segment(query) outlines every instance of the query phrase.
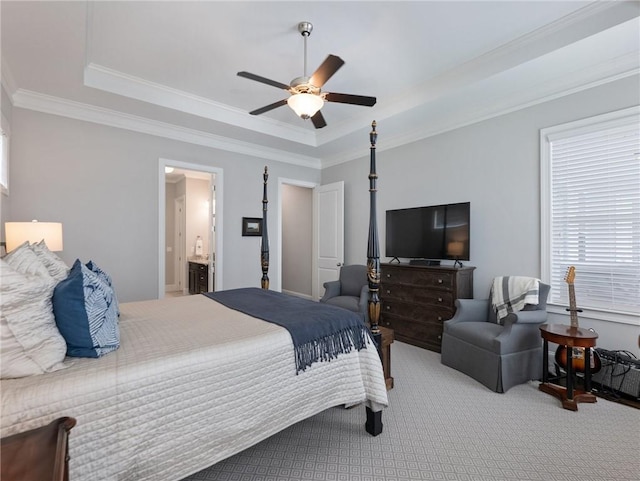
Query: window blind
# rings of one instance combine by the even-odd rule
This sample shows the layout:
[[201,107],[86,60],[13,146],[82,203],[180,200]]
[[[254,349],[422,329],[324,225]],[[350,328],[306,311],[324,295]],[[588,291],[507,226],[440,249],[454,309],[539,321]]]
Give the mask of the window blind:
[[569,266],[575,266],[575,290],[577,307],[640,315],[640,125],[636,115],[622,121],[607,122],[576,132],[565,132],[558,138],[550,140],[551,181],[550,192],[550,273],[552,289],[552,303],[568,305],[568,290],[564,279]]

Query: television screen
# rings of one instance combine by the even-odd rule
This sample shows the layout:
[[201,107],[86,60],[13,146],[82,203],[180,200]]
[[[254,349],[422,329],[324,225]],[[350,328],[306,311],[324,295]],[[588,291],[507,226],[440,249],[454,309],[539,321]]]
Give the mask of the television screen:
[[394,258],[470,260],[470,202],[393,210],[387,210],[386,215],[386,256]]

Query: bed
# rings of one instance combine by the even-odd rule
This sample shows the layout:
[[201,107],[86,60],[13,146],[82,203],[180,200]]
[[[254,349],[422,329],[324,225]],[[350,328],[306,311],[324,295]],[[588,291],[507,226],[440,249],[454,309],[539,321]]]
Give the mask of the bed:
[[[295,423],[335,406],[365,404],[367,432],[376,436],[382,431],[381,414],[387,403],[387,393],[379,353],[377,284],[379,280],[375,215],[375,127],[373,123],[371,189],[373,217],[368,248],[371,292],[372,334],[361,347],[332,357],[330,361],[314,362],[299,367],[294,360],[296,349],[288,329],[201,295],[120,304],[119,328],[120,348],[99,358],[65,358],[66,368],[43,374],[2,381],[1,437],[5,437],[44,425],[59,417],[70,416],[78,421],[69,439],[70,480],[179,480],[243,450]],[[268,289],[268,239],[265,227],[261,251],[262,289]],[[267,202],[266,191],[267,173],[265,168],[264,179],[263,213],[266,227]]]

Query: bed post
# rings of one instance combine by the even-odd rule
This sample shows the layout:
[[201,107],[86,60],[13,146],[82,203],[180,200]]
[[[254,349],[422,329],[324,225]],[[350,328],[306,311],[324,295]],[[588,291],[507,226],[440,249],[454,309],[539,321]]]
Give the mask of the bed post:
[[263,198],[262,202],[263,206],[263,213],[261,229],[261,264],[262,272],[261,285],[262,289],[269,290],[269,280],[268,276],[269,262],[269,244],[267,226],[267,203],[268,205],[267,192],[268,169],[266,165],[264,169],[263,180],[264,183],[263,188]]
[[[370,171],[369,175],[370,209],[367,255],[367,270],[369,291],[368,310],[371,332],[379,354],[382,360],[381,347],[382,343],[381,334],[378,323],[380,318],[380,301],[379,296],[380,274],[380,267],[377,220],[376,199],[377,188],[376,184],[377,178],[375,158],[377,136],[375,120],[373,121],[370,136]],[[375,412],[366,407],[367,417],[365,426],[368,433],[375,436],[382,432],[382,411]]]

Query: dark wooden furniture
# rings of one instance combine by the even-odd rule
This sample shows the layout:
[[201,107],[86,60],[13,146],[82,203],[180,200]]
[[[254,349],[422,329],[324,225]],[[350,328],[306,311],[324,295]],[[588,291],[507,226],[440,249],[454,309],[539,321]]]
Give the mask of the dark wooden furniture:
[[189,294],[197,294],[207,292],[209,292],[208,283],[208,266],[206,263],[189,261],[189,267],[188,271],[189,275]]
[[382,362],[384,374],[385,381],[387,390],[393,389],[394,384],[394,380],[391,374],[391,364],[390,347],[394,340],[394,331],[390,329],[384,327],[380,327],[381,336],[382,342],[381,348],[382,356]]
[[455,313],[455,300],[461,298],[473,298],[473,272],[476,267],[429,266],[384,263],[382,267],[381,287],[382,309],[382,325],[393,329],[397,340],[431,350],[440,352],[444,320],[450,319]]
[[68,481],[68,438],[69,432],[76,423],[74,418],[64,417],[56,420],[48,425],[28,431],[2,438],[0,448],[0,480],[5,481]]
[[[544,324],[539,327],[543,340],[543,364],[542,381],[539,386],[539,390],[555,396],[561,400],[563,408],[574,411],[578,410],[577,402],[596,403],[597,399],[595,395],[591,393],[591,362],[585,362],[584,377],[584,390],[575,388],[573,384],[574,378],[573,359],[573,348],[584,348],[584,359],[587,360],[591,358],[590,348],[595,347],[598,336],[596,332],[578,327],[556,324]],[[567,347],[566,387],[550,382],[548,368],[548,345],[549,341]]]

